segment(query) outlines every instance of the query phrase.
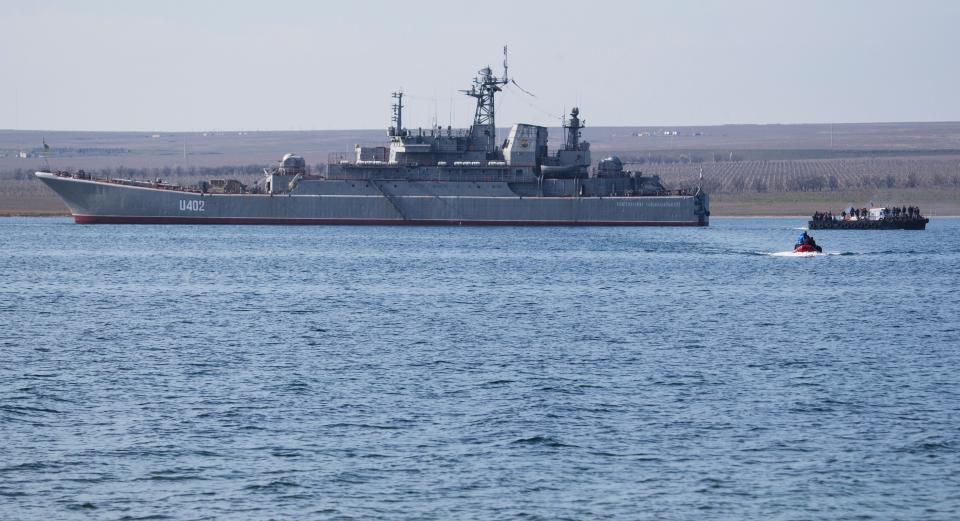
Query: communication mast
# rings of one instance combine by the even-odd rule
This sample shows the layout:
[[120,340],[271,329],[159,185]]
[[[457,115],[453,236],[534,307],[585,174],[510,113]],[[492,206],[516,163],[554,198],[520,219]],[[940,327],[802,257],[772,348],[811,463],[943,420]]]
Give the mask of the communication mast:
[[391,120],[394,124],[389,130],[388,134],[390,137],[405,136],[406,132],[404,131],[402,123],[403,95],[403,91],[401,90],[391,94],[392,97],[397,100],[392,106],[393,114]]
[[493,151],[496,130],[495,121],[495,93],[502,90],[500,86],[509,83],[507,56],[507,47],[504,46],[503,76],[499,78],[494,76],[489,66],[480,70],[474,79],[473,84],[469,90],[462,90],[463,93],[477,100],[473,125],[471,129],[471,136],[474,142],[483,144],[488,152]]
[[573,107],[572,112],[571,110],[569,123],[564,123],[563,127],[566,133],[565,144],[565,150],[580,150],[580,144],[581,130],[584,126],[585,122],[579,118],[579,111],[578,107]]

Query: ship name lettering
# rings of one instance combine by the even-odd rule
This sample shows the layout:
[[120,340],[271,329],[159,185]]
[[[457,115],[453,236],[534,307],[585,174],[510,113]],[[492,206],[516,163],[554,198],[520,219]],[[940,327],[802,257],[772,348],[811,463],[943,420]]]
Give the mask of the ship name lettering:
[[638,201],[621,201],[616,204],[619,207],[635,207],[658,208],[680,208],[682,203],[674,201],[646,201],[642,202]]
[[204,212],[205,201],[199,200],[179,200],[179,207],[180,211]]

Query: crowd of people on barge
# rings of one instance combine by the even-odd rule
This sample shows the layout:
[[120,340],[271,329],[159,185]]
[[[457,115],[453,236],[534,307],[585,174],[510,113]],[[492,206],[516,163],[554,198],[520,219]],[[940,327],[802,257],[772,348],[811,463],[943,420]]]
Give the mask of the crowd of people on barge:
[[[837,221],[860,220],[866,220],[870,218],[870,211],[866,208],[854,208],[850,208],[842,211],[837,215],[832,212],[816,212],[813,216],[813,221]],[[905,207],[881,208],[879,214],[874,218],[883,219],[893,219],[904,220],[919,219],[922,217],[919,207],[911,206],[903,206]]]

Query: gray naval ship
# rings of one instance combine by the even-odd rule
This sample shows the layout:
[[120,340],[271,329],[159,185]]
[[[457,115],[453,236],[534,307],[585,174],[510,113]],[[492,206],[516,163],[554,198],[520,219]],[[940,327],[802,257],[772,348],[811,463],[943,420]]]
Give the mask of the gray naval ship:
[[189,187],[157,182],[101,178],[82,172],[36,172],[36,176],[61,196],[77,223],[289,224],[456,225],[491,225],[708,226],[708,196],[699,189],[668,191],[657,177],[626,171],[617,157],[604,158],[591,172],[590,144],[581,140],[582,121],[576,107],[564,122],[564,140],[561,149],[549,152],[547,127],[516,123],[501,144],[496,137],[494,96],[508,83],[506,59],[503,74],[497,78],[489,67],[482,68],[465,94],[477,100],[473,123],[468,129],[439,128],[411,131],[403,126],[403,93],[394,92],[393,115],[386,146],[357,146],[351,158],[330,160],[325,172],[311,173],[302,157],[288,153],[275,167],[264,170],[264,179],[249,187],[234,180],[213,180]]

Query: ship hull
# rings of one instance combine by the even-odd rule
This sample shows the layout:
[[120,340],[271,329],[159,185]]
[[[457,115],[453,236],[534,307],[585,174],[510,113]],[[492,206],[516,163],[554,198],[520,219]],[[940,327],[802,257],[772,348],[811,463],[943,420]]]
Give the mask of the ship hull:
[[197,192],[145,187],[38,172],[37,176],[63,199],[78,224],[249,224],[324,225],[406,225],[561,226],[708,226],[707,200],[705,196],[583,197],[532,197],[510,196],[506,183],[472,183],[470,195],[437,195],[445,191],[414,195],[410,194],[427,192],[426,188],[416,186],[400,195],[382,192],[370,193],[371,188],[356,187],[352,194],[334,181],[329,182],[331,193],[294,194],[202,194]]

